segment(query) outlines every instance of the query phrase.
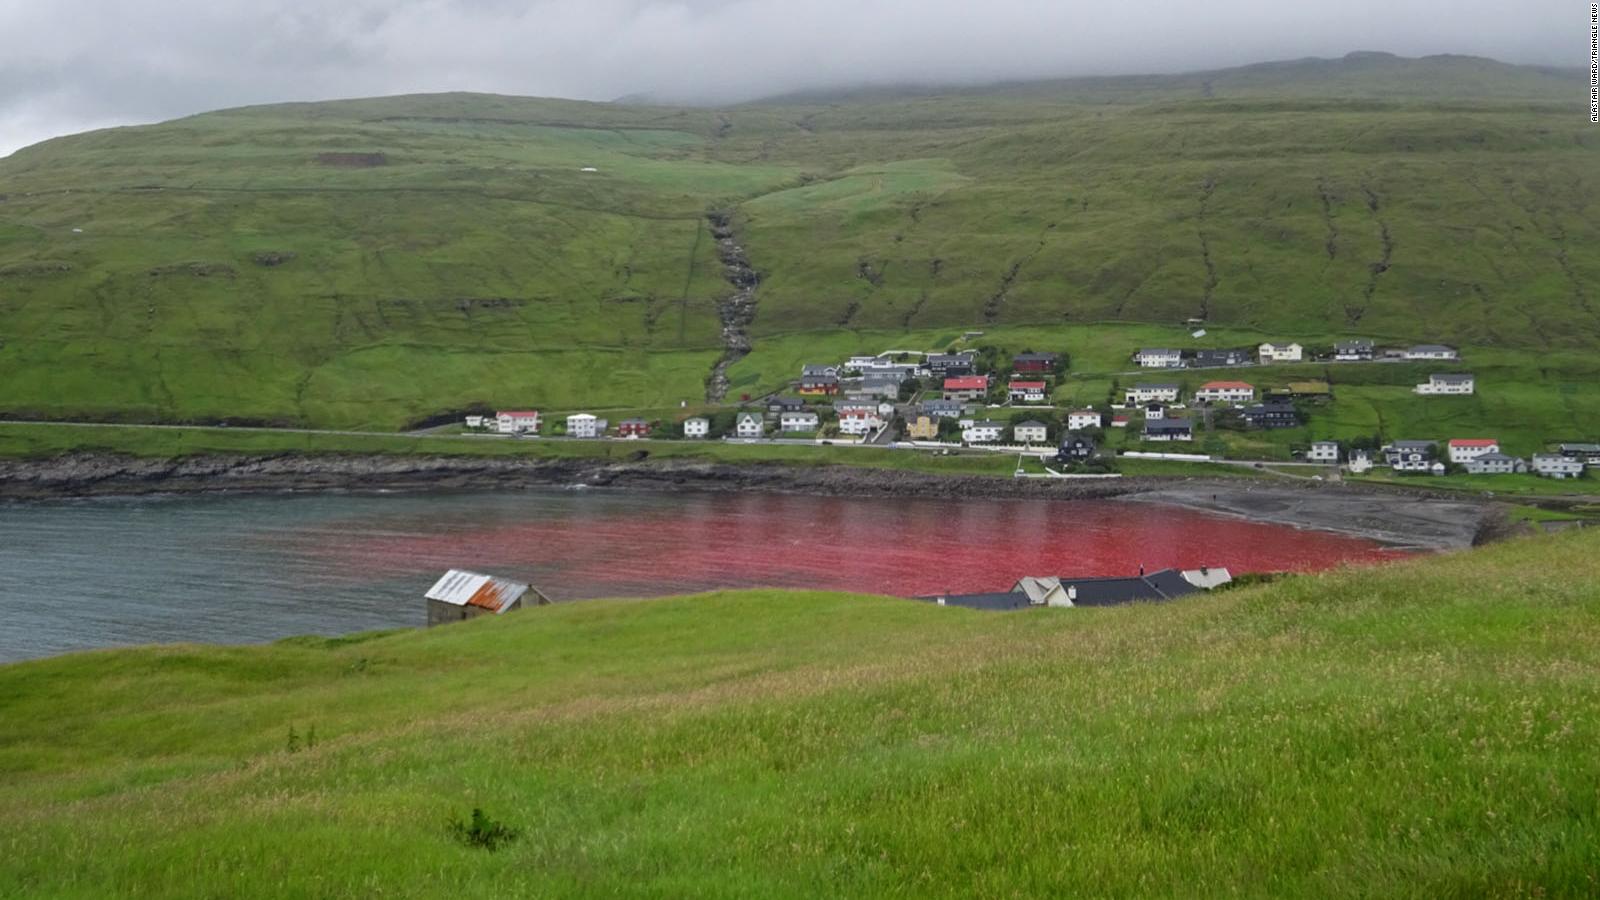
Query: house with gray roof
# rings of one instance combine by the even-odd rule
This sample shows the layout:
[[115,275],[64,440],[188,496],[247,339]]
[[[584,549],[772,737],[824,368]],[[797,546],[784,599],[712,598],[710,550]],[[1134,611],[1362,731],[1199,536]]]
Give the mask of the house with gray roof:
[[1558,479],[1567,479],[1583,477],[1585,462],[1558,454],[1536,454],[1532,457],[1531,466],[1533,472],[1543,477]]
[[1458,351],[1454,348],[1445,345],[1435,344],[1422,344],[1409,347],[1404,352],[1403,357],[1408,360],[1453,360],[1459,358]]
[[1504,454],[1497,451],[1475,456],[1466,460],[1462,465],[1469,474],[1488,475],[1521,473],[1527,471],[1527,465],[1522,459]]
[[1178,401],[1181,387],[1178,383],[1137,383],[1125,390],[1125,405],[1130,406],[1156,401],[1174,403]]
[[1034,420],[1029,420],[1013,425],[1014,440],[1026,443],[1042,443],[1048,439],[1048,429],[1045,423]]

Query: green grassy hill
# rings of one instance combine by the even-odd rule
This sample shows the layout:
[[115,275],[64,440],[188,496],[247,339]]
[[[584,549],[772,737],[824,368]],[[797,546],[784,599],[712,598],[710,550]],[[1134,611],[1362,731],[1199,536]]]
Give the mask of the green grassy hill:
[[[752,591],[650,601],[602,601],[543,608],[446,628],[239,647],[174,646],[89,653],[0,667],[0,889],[7,896],[857,896],[861,895],[1116,896],[1592,896],[1600,879],[1600,564],[1600,534],[1570,533],[1411,563],[1301,577],[1164,605],[994,615],[870,596]],[[521,834],[493,852],[460,842],[449,825],[475,808]]]
[[875,91],[795,97],[725,109],[684,109],[454,94],[255,107],[47,141],[0,161],[0,413],[133,420],[233,419],[388,429],[472,404],[661,409],[699,398],[723,349],[716,304],[728,291],[705,214],[726,210],[763,281],[751,333],[755,351],[732,369],[735,395],[775,387],[808,353],[944,341],[968,328],[1009,329],[1045,344],[1099,346],[1118,359],[1149,332],[1105,330],[1103,322],[1177,326],[1190,317],[1247,336],[1423,338],[1520,353],[1531,367],[1550,352],[1584,360],[1600,341],[1600,264],[1583,249],[1600,244],[1595,212],[1600,141],[1585,122],[1578,75],[1462,57],[1402,58],[1361,54],[1181,76],[1076,80],[941,91]]

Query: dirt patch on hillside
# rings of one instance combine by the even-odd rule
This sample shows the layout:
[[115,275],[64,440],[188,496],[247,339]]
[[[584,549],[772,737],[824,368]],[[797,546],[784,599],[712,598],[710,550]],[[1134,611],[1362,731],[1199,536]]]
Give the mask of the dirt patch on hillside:
[[153,277],[172,275],[188,275],[198,277],[213,277],[232,278],[236,276],[236,270],[230,265],[219,263],[195,262],[185,262],[155,267],[149,270],[148,274]]
[[71,263],[60,261],[28,261],[0,268],[0,277],[25,277],[58,275],[73,271],[74,267]]
[[325,152],[317,155],[315,159],[317,163],[328,166],[360,168],[383,166],[389,164],[386,154],[381,152],[365,153],[341,152]]

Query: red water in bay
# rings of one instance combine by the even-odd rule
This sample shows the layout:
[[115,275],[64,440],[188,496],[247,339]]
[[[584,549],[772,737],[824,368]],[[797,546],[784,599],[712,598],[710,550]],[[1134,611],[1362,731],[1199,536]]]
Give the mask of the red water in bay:
[[1408,555],[1359,538],[1228,518],[1174,507],[1115,501],[892,500],[763,495],[698,495],[589,492],[533,492],[438,504],[378,523],[328,522],[300,535],[301,551],[357,579],[436,574],[449,567],[474,568],[531,581],[556,599],[678,593],[718,588],[765,586],[831,589],[909,596],[946,592],[1004,590],[1021,575],[1123,575],[1166,567],[1225,566],[1234,572],[1311,571],[1348,563],[1374,563]]

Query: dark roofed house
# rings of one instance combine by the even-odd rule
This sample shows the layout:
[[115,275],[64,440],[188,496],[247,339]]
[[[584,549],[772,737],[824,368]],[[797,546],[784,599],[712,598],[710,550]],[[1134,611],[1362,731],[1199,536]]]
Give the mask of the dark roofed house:
[[1185,418],[1163,418],[1154,420],[1147,419],[1144,424],[1142,436],[1145,441],[1191,441],[1193,437],[1192,424],[1190,420]]
[[974,351],[969,350],[956,353],[941,353],[929,354],[925,359],[925,364],[931,374],[938,377],[968,375],[973,374],[976,355]]
[[1095,452],[1095,444],[1084,435],[1069,433],[1062,438],[1056,458],[1059,463],[1066,464],[1081,461],[1091,458]]
[[918,598],[942,606],[953,606],[986,611],[1008,611],[1026,609],[1033,605],[1026,595],[1014,591],[967,594],[947,594]]
[[1436,441],[1396,440],[1382,447],[1380,451],[1388,465],[1398,471],[1431,471],[1436,459]]
[[1590,443],[1561,443],[1558,449],[1561,455],[1571,459],[1578,459],[1592,466],[1600,466],[1600,444]]
[[1374,356],[1374,344],[1371,340],[1356,339],[1335,343],[1335,360],[1352,361],[1373,360]]
[[785,412],[802,412],[807,406],[803,399],[796,397],[775,396],[770,399],[767,406],[768,412],[774,415],[780,415]]
[[1054,353],[1045,352],[1043,353],[1021,353],[1013,357],[1012,362],[1013,371],[1019,373],[1047,373],[1053,371],[1058,363],[1059,357]]
[[1039,606],[1061,608],[1080,606],[1111,606],[1139,602],[1161,602],[1216,588],[1233,580],[1227,568],[1202,567],[1191,570],[1166,569],[1130,577],[1026,577],[1019,579],[1009,593],[948,594],[919,598],[937,603],[983,610],[1007,611]]
[[1199,350],[1195,352],[1190,366],[1204,368],[1231,367],[1240,367],[1254,364],[1255,358],[1253,353],[1247,350]]
[[1243,409],[1241,413],[1246,423],[1253,427],[1262,428],[1276,428],[1295,427],[1301,424],[1299,414],[1295,406],[1290,402],[1281,400],[1268,400],[1270,401]]

